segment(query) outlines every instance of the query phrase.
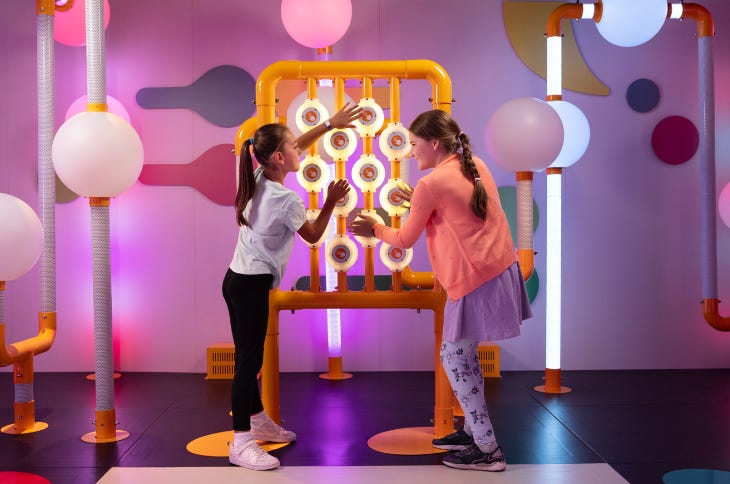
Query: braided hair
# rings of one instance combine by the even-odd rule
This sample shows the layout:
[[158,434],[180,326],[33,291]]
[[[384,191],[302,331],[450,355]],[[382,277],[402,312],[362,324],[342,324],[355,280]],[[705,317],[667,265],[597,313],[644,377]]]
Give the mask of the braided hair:
[[487,214],[487,195],[472,157],[472,152],[468,136],[462,132],[458,125],[451,115],[442,110],[432,110],[419,114],[410,125],[409,131],[420,138],[427,140],[439,140],[447,152],[459,155],[461,171],[465,178],[473,184],[473,189],[470,204],[473,213],[482,220],[486,220]]
[[235,201],[236,219],[239,226],[249,225],[243,213],[249,201],[253,198],[255,191],[254,160],[265,169],[271,156],[281,148],[289,128],[281,124],[269,124],[259,127],[253,137],[245,141],[242,147],[239,164],[238,185]]

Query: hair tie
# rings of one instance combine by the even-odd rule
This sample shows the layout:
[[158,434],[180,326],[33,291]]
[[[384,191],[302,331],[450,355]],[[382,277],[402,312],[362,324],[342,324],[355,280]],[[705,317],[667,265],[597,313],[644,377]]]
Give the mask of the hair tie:
[[481,182],[481,181],[480,177],[474,177],[474,181],[477,182],[477,181]]
[[252,144],[253,146],[254,140],[253,138],[250,138],[247,140],[251,146]]

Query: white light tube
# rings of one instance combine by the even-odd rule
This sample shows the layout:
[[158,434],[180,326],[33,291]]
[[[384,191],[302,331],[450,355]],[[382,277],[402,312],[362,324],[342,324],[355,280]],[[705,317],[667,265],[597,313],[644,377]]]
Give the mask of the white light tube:
[[553,36],[547,38],[547,96],[556,95],[561,96],[562,80],[562,36]]
[[561,204],[561,174],[547,174],[547,211],[546,230],[547,234],[546,247],[546,369],[560,369],[561,341]]

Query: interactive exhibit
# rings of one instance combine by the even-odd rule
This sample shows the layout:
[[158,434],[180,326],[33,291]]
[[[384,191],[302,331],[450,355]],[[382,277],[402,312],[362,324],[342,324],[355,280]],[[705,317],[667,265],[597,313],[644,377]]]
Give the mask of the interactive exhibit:
[[[400,429],[375,436],[367,443],[378,452],[411,454],[440,452],[430,446],[431,439],[453,432],[455,409],[452,392],[439,360],[445,293],[431,273],[411,271],[412,249],[393,248],[373,238],[350,238],[346,232],[347,218],[361,212],[381,219],[375,200],[397,228],[409,205],[398,193],[405,182],[401,164],[409,155],[408,132],[400,117],[400,92],[413,79],[431,83],[431,108],[451,111],[452,87],[448,72],[431,60],[329,61],[330,48],[347,31],[352,13],[349,0],[337,2],[343,10],[322,12],[300,1],[282,1],[282,21],[293,38],[305,46],[318,49],[319,61],[280,61],[266,67],[256,81],[256,115],[241,123],[234,144],[235,155],[260,124],[286,122],[304,132],[330,117],[322,97],[331,96],[334,110],[346,103],[345,83],[360,82],[363,113],[354,129],[330,130],[320,144],[332,161],[327,163],[315,143],[302,162],[296,178],[308,194],[308,217],[317,217],[321,192],[332,178],[350,178],[355,186],[336,206],[330,227],[320,241],[309,245],[310,271],[306,289],[272,291],[261,383],[264,406],[272,419],[280,422],[279,387],[279,312],[283,310],[327,309],[329,371],[322,378],[344,379],[340,339],[339,309],[409,308],[434,311],[435,427]],[[38,86],[39,218],[25,201],[0,193],[0,219],[4,220],[0,240],[0,366],[14,365],[15,420],[1,431],[18,434],[43,430],[48,425],[34,420],[33,357],[52,348],[56,329],[55,294],[55,174],[76,194],[90,198],[93,250],[96,414],[96,431],[82,436],[86,442],[105,443],[125,438],[129,434],[116,428],[112,366],[109,202],[139,179],[144,157],[140,138],[126,119],[109,111],[106,97],[103,25],[109,8],[100,0],[87,0],[85,15],[88,71],[86,111],[70,117],[54,135],[53,58],[54,12],[70,9],[74,3],[38,0]],[[562,98],[562,20],[593,20],[606,40],[619,46],[636,46],[652,38],[667,19],[688,19],[696,21],[699,47],[699,106],[703,122],[700,137],[703,248],[703,311],[706,321],[717,330],[730,332],[730,319],[719,314],[717,287],[716,213],[730,226],[730,188],[725,187],[718,201],[715,191],[715,132],[712,39],[715,33],[710,12],[699,4],[652,1],[606,0],[593,4],[565,3],[552,10],[547,23],[547,99],[521,98],[508,101],[492,114],[486,129],[487,148],[493,161],[517,175],[517,245],[519,259],[526,281],[534,270],[532,181],[535,172],[547,171],[546,330],[546,380],[535,390],[556,394],[571,391],[560,382],[561,264],[561,174],[585,153],[591,128],[580,109]],[[6,283],[24,275],[40,257],[41,299],[38,336],[11,344],[6,341],[3,299]],[[276,84],[285,80],[306,81],[306,94],[290,120],[277,113]],[[226,455],[231,431],[203,437],[189,444],[187,450],[204,455]],[[360,249],[364,260],[364,288],[349,288],[348,272],[357,262]],[[374,81],[389,84],[389,118],[373,97]],[[385,289],[377,286],[384,276],[374,274],[375,251],[390,272]],[[158,106],[151,91],[138,95],[140,105]],[[323,252],[327,268],[325,288],[321,287],[320,262]],[[330,21],[307,22],[308,15],[333,15]],[[379,159],[373,149],[376,138],[385,160]],[[360,144],[362,153],[357,160],[351,159]],[[230,124],[236,113],[219,121]],[[319,26],[332,24],[331,33]]]

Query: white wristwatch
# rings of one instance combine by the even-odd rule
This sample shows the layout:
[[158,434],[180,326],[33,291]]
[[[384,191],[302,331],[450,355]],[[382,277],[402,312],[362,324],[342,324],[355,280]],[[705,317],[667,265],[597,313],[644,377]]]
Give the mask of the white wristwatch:
[[327,131],[329,131],[333,129],[333,127],[329,119],[323,122],[323,124],[326,128]]

